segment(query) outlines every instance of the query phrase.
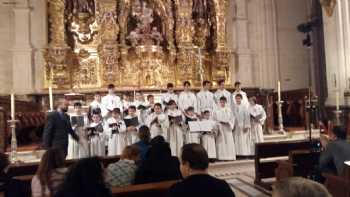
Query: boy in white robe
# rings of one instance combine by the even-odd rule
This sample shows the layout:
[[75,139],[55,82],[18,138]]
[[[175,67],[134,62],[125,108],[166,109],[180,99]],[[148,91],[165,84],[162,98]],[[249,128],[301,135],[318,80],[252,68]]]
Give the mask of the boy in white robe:
[[134,103],[133,104],[136,108],[136,113],[138,117],[140,125],[141,124],[145,124],[146,119],[147,115],[147,104],[144,99],[144,95],[142,93],[138,92],[135,95]]
[[[138,116],[136,112],[136,107],[132,105],[130,105],[128,110],[128,114],[125,118],[124,116],[124,121],[126,125],[126,135],[127,145],[131,145],[139,141],[138,134],[138,127],[140,126],[140,122]],[[134,125],[129,125],[128,126],[127,121],[130,120],[133,119],[137,120],[137,123]]]
[[186,144],[189,143],[195,143],[200,144],[200,140],[201,136],[200,132],[192,132],[190,131],[189,122],[192,121],[199,121],[199,119],[195,113],[194,109],[193,107],[189,107],[185,112],[184,117],[185,115],[186,131],[187,129],[186,140]]
[[236,105],[237,104],[236,99],[236,95],[240,94],[242,98],[241,100],[241,104],[242,104],[246,107],[250,106],[249,105],[249,103],[247,95],[244,91],[241,90],[241,84],[238,80],[236,83],[235,81],[234,87],[235,85],[235,90],[232,94],[233,101],[233,105]]
[[151,138],[153,138],[159,135],[163,136],[166,141],[168,141],[168,136],[169,120],[167,116],[162,111],[162,107],[160,103],[156,103],[155,105],[154,103],[154,112],[147,117],[146,121],[146,125],[150,128]]
[[103,127],[104,128],[102,119],[101,114],[93,114],[92,117],[92,121],[87,129],[88,131],[89,146],[90,154],[91,157],[96,156],[101,156],[101,157],[105,156],[106,152],[106,138]]
[[147,99],[146,106],[147,116],[154,112],[154,110],[155,100],[154,95],[150,94],[148,96],[147,94]]
[[125,122],[121,118],[121,114],[120,109],[116,108],[111,112],[111,117],[107,119],[105,126],[105,130],[108,137],[108,156],[112,156],[121,155],[127,143],[126,138],[126,129]]
[[203,88],[197,95],[198,112],[200,112],[202,116],[203,114],[203,112],[207,110],[209,110],[211,113],[214,109],[216,104],[215,105],[214,95],[210,90],[211,86],[211,82],[209,81],[204,81],[203,84]]
[[194,108],[194,112],[198,113],[197,108],[197,99],[194,93],[190,91],[190,87],[191,85],[189,81],[185,81],[184,84],[184,91],[181,92],[179,96],[178,105],[179,109],[184,113],[189,107],[193,107]]
[[169,119],[169,141],[171,149],[172,155],[173,156],[180,156],[182,146],[184,145],[185,132],[183,128],[183,121],[182,112],[178,109],[175,101],[174,100],[170,100],[167,104],[167,109],[166,113]]
[[213,117],[213,118],[217,123],[218,128],[218,132],[216,140],[217,156],[218,160],[236,160],[236,148],[234,139],[233,134],[233,129],[235,125],[235,118],[230,107],[227,105],[227,101],[226,97],[221,97],[219,100],[219,104],[216,110],[214,110]]
[[231,93],[225,89],[225,80],[219,80],[218,83],[219,88],[218,89],[215,93],[214,96],[215,101],[217,105],[219,105],[220,99],[223,95],[227,100],[227,106],[232,107],[232,102]]
[[108,94],[102,98],[101,105],[101,113],[102,117],[106,118],[110,115],[108,109],[113,108],[111,109],[118,108],[122,111],[123,109],[123,105],[121,100],[119,96],[115,95],[114,90],[115,90],[115,86],[113,84],[109,84],[108,87]]
[[203,116],[202,121],[208,121],[208,123],[211,123],[212,131],[208,132],[202,133],[201,142],[202,145],[206,150],[208,154],[209,159],[216,159],[217,157],[216,144],[215,140],[217,133],[217,129],[215,121],[212,121],[211,113],[208,109],[203,112]]
[[233,109],[234,109],[235,122],[234,135],[237,156],[251,156],[251,138],[250,127],[251,129],[250,120],[250,116],[248,108],[242,102],[242,95],[238,94],[235,96],[236,104]]
[[70,119],[73,131],[79,136],[79,142],[73,139],[71,135],[69,135],[68,144],[68,148],[67,157],[68,159],[72,159],[83,158],[88,157],[89,152],[88,149],[88,145],[86,132],[84,131],[84,127],[88,124],[88,120],[87,115],[82,113],[82,104],[79,102],[75,103],[74,104],[74,113],[70,115]]
[[177,105],[178,101],[178,95],[174,93],[174,85],[172,83],[168,83],[167,86],[167,92],[163,94],[162,93],[161,99],[161,103],[163,106],[163,108],[167,107],[169,104],[170,100],[173,100]]
[[263,126],[265,122],[266,118],[266,114],[264,109],[263,106],[256,103],[256,97],[252,97],[250,98],[249,99],[250,104],[249,109],[249,111],[251,119],[251,135],[252,141],[251,139],[252,144],[251,151],[254,155],[255,148],[255,144],[260,142],[264,142],[263,130]]
[[123,98],[122,101],[123,105],[123,109],[122,113],[123,112],[122,114],[126,116],[127,114],[127,113],[129,106],[133,105],[134,101],[133,103],[131,96],[128,94],[123,94]]

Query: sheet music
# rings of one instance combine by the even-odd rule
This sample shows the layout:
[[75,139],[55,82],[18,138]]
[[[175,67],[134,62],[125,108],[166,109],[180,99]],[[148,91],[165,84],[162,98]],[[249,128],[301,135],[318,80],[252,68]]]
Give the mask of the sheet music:
[[188,123],[190,132],[210,132],[212,131],[215,124],[215,121],[209,120],[203,120],[201,121],[189,121]]

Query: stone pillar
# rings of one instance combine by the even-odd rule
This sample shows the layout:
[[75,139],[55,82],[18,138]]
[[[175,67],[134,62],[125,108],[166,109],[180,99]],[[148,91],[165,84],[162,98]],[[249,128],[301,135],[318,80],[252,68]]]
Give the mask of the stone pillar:
[[13,52],[13,84],[12,89],[18,94],[33,93],[33,59],[32,48],[30,40],[30,13],[31,11],[27,1],[23,0],[18,3],[16,7],[13,8],[14,14],[14,45],[12,50]]
[[238,80],[242,82],[244,87],[251,87],[256,85],[253,80],[253,69],[252,71],[253,63],[253,56],[249,44],[248,14],[247,1],[245,0],[236,0],[236,14],[235,21],[236,41],[237,42],[235,51],[237,56],[237,66],[236,79],[233,80]]
[[340,104],[343,105],[344,103],[344,99],[343,95],[345,91],[349,91],[350,89],[350,33],[349,2],[346,0],[338,0],[332,16],[327,16],[324,9],[323,12],[324,22],[326,63],[327,77],[328,97],[325,105],[335,106],[336,102],[336,91],[339,91],[340,99]]

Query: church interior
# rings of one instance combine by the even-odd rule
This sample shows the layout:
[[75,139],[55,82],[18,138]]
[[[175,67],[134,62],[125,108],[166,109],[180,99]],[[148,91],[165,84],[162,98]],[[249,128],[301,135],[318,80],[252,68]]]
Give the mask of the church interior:
[[[3,173],[21,183],[25,191],[19,195],[9,194],[9,185],[2,187],[2,180],[0,176],[0,196],[68,196],[63,194],[63,185],[55,195],[49,184],[48,195],[43,188],[38,194],[34,192],[34,178],[42,172],[45,160],[50,151],[58,147],[65,154],[63,166],[68,169],[68,174],[85,159],[97,157],[105,172],[110,170],[112,165],[127,160],[132,153],[133,147],[143,141],[145,126],[149,134],[145,156],[138,148],[140,158],[132,164],[144,169],[153,149],[163,142],[171,151],[171,156],[179,162],[181,172],[180,177],[137,183],[138,171],[129,184],[108,187],[111,196],[189,196],[173,194],[175,184],[189,179],[182,170],[187,163],[198,162],[195,156],[186,159],[185,148],[187,144],[201,144],[210,162],[205,172],[215,178],[226,181],[234,196],[245,197],[287,196],[277,192],[279,185],[295,176],[319,185],[327,194],[317,196],[350,197],[350,157],[350,145],[345,134],[350,134],[350,55],[350,26],[350,0],[0,0],[0,113],[0,154],[6,155],[9,162]],[[326,154],[333,154],[326,165],[333,165],[334,173],[323,171]],[[159,136],[164,140],[154,144]],[[45,181],[40,176],[41,187]],[[189,174],[198,172],[192,168]]]

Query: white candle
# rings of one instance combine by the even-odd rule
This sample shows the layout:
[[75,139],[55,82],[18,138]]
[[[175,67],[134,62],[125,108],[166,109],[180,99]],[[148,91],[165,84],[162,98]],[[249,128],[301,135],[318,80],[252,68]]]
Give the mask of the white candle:
[[50,110],[53,111],[53,95],[52,88],[50,85],[49,90],[49,100]]
[[277,91],[278,95],[278,102],[281,102],[281,84],[279,80],[278,83]]
[[340,99],[339,95],[339,91],[337,89],[336,94],[336,110],[339,111],[340,109],[340,103],[339,99]]
[[12,92],[11,97],[11,116],[12,120],[15,120],[15,96]]

